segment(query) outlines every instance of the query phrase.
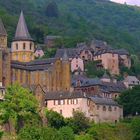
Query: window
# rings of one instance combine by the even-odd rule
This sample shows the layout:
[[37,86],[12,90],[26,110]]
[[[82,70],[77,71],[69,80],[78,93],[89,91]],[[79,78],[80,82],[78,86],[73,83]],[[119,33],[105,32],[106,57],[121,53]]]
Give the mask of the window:
[[32,50],[32,43],[30,43],[30,50]]
[[74,112],[75,110],[73,107],[72,111]]
[[114,54],[112,54],[112,57],[114,57]]
[[16,50],[18,50],[18,43],[16,43]]
[[60,110],[60,114],[62,115],[62,110]]
[[69,98],[67,101],[68,106],[70,103],[71,105],[71,100]]
[[54,101],[54,105],[56,105],[55,99]]
[[26,45],[27,44],[23,43],[23,50],[25,50]]
[[117,109],[117,107],[114,107],[114,111],[118,110]]
[[74,101],[74,104],[78,104],[78,100],[76,99],[72,100]]
[[112,107],[110,105],[108,109],[110,111],[112,111]]
[[103,111],[106,111],[106,106],[103,106]]
[[100,108],[99,104],[98,106],[97,104],[97,110],[101,109]]

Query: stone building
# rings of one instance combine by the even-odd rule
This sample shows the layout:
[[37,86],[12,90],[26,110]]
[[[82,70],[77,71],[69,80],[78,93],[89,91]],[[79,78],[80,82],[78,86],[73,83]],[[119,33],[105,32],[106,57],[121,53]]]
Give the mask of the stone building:
[[51,110],[51,109],[63,115],[65,118],[72,117],[74,111],[80,111],[85,113],[85,116],[93,120],[97,123],[104,122],[115,122],[119,121],[119,119],[123,118],[123,111],[122,107],[117,104],[116,102],[111,99],[103,98],[96,96],[88,96],[84,93],[80,92],[72,93],[64,93],[58,92],[60,93],[48,93],[46,96],[46,104],[47,108]]
[[36,58],[40,58],[44,56],[44,52],[42,48],[38,45],[34,53],[34,55]]
[[[70,66],[67,55],[65,52],[62,58],[63,59],[51,59],[35,60],[34,57],[35,44],[29,33],[24,17],[23,12],[21,12],[16,31],[11,47],[11,53],[7,47],[7,34],[5,29],[2,23],[2,21],[0,21],[0,67],[1,65],[0,74],[0,82],[3,84],[0,86],[4,87],[14,83],[18,83],[23,86],[26,87],[31,88],[40,85],[46,90],[44,91],[69,91],[71,86],[70,81],[71,81],[70,72]],[[10,55],[11,55],[11,59],[10,60]]]

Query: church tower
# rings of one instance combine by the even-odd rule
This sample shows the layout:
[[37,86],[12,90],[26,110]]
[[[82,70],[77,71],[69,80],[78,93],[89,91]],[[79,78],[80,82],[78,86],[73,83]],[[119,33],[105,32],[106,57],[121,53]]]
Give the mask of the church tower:
[[70,68],[69,58],[68,58],[66,50],[65,50],[64,54],[62,58],[62,83],[63,91],[70,91],[71,83]]
[[14,40],[13,40],[11,48],[11,54],[12,60],[22,62],[29,62],[33,60],[34,60],[34,46],[35,48],[34,42],[29,33],[25,20],[23,12],[21,12],[17,27]]
[[2,20],[0,18],[0,86],[1,86],[5,87],[9,85],[11,80],[11,72],[10,57],[10,51],[7,46],[7,33],[3,24]]

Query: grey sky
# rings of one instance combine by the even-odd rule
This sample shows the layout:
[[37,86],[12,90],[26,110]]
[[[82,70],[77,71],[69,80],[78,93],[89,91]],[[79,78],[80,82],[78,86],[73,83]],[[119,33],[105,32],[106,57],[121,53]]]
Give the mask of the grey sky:
[[140,0],[110,0],[112,1],[122,3],[126,2],[128,4],[136,5],[140,5]]

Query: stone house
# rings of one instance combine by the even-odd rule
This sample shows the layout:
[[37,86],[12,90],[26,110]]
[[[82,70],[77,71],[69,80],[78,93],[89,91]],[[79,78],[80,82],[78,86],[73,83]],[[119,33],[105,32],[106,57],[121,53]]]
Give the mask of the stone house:
[[74,76],[70,79],[72,79],[72,87],[73,87],[75,92],[81,92],[85,93],[89,95],[95,96],[97,95],[101,97],[115,99],[119,96],[122,91],[126,90],[126,88],[124,84],[122,83],[124,82],[118,82],[114,80],[111,80],[111,79],[104,76],[104,77],[100,79],[96,78],[89,78],[83,77],[79,75],[80,76]]
[[95,96],[88,96],[84,93],[80,92],[74,93],[63,93],[59,92],[61,93],[50,93],[46,94],[46,107],[50,110],[56,111],[57,112],[64,116],[66,118],[72,117],[74,111],[80,111],[86,114],[84,115],[97,123],[104,122],[116,122],[123,117],[123,110],[116,102],[111,99],[103,98]]
[[97,60],[101,60],[102,64],[104,68],[104,69],[109,70],[109,72],[113,75],[119,75],[119,57],[118,52],[117,54],[114,50],[108,49],[104,50],[98,51],[94,53],[94,58],[95,62]]
[[126,77],[125,77],[123,82],[126,87],[127,88],[131,88],[137,85],[140,85],[140,81],[138,80],[136,76],[128,76]]
[[44,56],[44,52],[42,48],[39,46],[37,46],[36,51],[35,49],[34,55],[36,58],[40,58]]

